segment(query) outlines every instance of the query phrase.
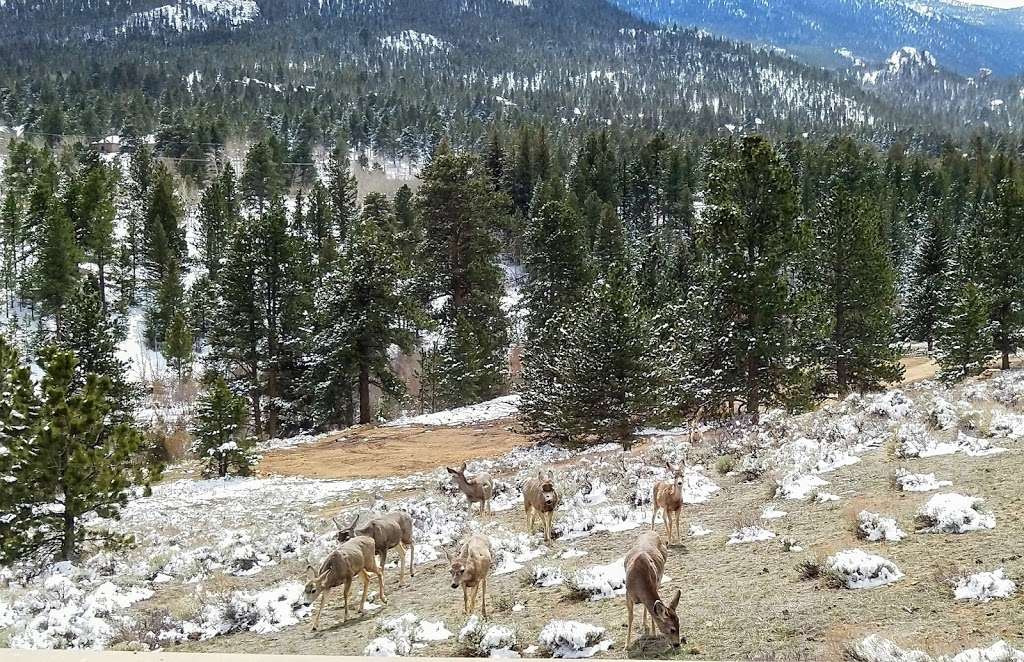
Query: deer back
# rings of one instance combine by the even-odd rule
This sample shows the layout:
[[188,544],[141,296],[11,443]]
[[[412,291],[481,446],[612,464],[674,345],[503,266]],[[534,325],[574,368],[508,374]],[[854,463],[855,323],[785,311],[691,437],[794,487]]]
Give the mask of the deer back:
[[493,553],[491,543],[487,536],[482,534],[473,534],[466,542],[463,547],[462,556],[467,567],[471,569],[475,580],[482,578],[490,573],[493,557]]
[[385,520],[394,527],[397,527],[398,533],[398,537],[392,546],[396,545],[400,542],[406,545],[410,544],[412,541],[414,527],[412,518],[406,511],[395,511],[382,516],[380,519]]
[[624,562],[626,573],[626,591],[634,595],[649,594],[657,598],[659,585],[663,574],[667,556],[667,547],[659,535],[655,532],[648,531],[640,535],[627,553]]

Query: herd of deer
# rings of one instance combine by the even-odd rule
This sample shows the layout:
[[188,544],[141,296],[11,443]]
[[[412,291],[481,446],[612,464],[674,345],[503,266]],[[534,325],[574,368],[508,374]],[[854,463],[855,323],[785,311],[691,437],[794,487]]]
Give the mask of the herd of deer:
[[[380,600],[386,604],[383,571],[388,551],[397,547],[400,554],[399,587],[404,580],[406,549],[409,553],[409,575],[413,578],[413,521],[407,513],[399,511],[377,516],[357,528],[358,514],[347,528],[338,526],[337,540],[342,545],[327,556],[317,571],[311,564],[306,569],[312,574],[304,589],[303,603],[308,607],[320,596],[320,602],[311,629],[317,630],[322,609],[330,590],[341,586],[344,599],[344,619],[348,621],[348,601],[352,583],[358,576],[363,583],[360,613],[364,608],[371,574],[376,575]],[[627,649],[632,641],[634,605],[643,606],[642,625],[648,633],[647,616],[676,648],[682,640],[676,611],[681,593],[678,589],[670,602],[663,601],[659,593],[668,551],[666,541],[654,530],[640,535],[625,557],[627,625]],[[471,614],[480,595],[482,617],[487,617],[487,578],[492,569],[494,555],[490,539],[482,533],[471,533],[454,556],[444,549],[450,568],[452,589],[462,588],[464,613]],[[560,501],[552,471],[540,471],[537,476],[526,481],[522,489],[528,529],[532,535],[539,517],[546,541],[551,542],[554,513]],[[652,530],[659,512],[663,513],[666,536],[670,542],[680,537],[680,513],[683,503],[684,471],[667,464],[672,478],[655,484],[652,495],[654,510]],[[490,514],[490,502],[494,492],[494,480],[485,471],[468,477],[464,462],[459,469],[447,468],[458,488],[467,498],[471,516],[474,504],[480,503],[480,516]]]

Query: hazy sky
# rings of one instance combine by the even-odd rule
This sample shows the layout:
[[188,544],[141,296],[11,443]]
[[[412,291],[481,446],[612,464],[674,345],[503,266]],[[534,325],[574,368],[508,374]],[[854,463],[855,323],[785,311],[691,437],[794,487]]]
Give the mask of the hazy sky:
[[960,0],[970,4],[974,4],[1006,8],[1024,6],[1024,0]]

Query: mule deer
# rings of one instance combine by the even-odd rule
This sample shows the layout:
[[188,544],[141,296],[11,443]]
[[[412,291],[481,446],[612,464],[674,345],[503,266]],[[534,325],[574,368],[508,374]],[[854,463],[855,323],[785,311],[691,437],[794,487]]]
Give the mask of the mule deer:
[[489,538],[482,534],[473,534],[464,542],[458,555],[453,558],[446,549],[444,550],[450,566],[452,589],[462,586],[464,601],[464,613],[468,615],[472,613],[475,607],[478,592],[482,590],[481,603],[482,618],[486,618],[486,590],[487,578],[492,568],[493,553]]
[[673,647],[679,647],[681,641],[685,642],[685,638],[680,636],[679,620],[676,611],[681,593],[678,589],[671,601],[667,604],[660,598],[659,587],[663,576],[668,548],[656,532],[651,531],[641,534],[626,555],[624,562],[626,574],[627,639],[626,649],[631,645],[634,609],[634,605],[639,604],[643,606],[644,612],[642,622],[645,632],[649,632],[647,625],[647,616],[650,615],[652,623],[664,634],[669,637]]
[[[321,613],[328,594],[332,588],[342,586],[344,599],[344,621],[348,620],[348,601],[352,582],[357,576],[363,579],[363,590],[360,605],[360,613],[364,610],[369,581],[368,573],[373,573],[377,575],[382,603],[387,601],[384,596],[382,573],[375,563],[375,550],[373,538],[365,536],[356,536],[328,555],[319,568],[305,585],[303,596],[303,604],[308,607],[320,595],[320,604],[315,616],[312,628],[315,632],[318,628]],[[307,565],[307,571],[313,571],[313,565]]]
[[480,503],[480,514],[490,513],[490,501],[492,497],[494,486],[492,477],[487,472],[482,472],[472,477],[466,477],[467,462],[464,462],[458,470],[446,466],[447,471],[452,475],[459,490],[467,497],[470,513],[472,517],[472,504]]
[[550,542],[554,511],[560,502],[560,498],[554,486],[554,476],[551,470],[545,472],[540,470],[537,477],[529,479],[524,485],[523,490],[524,506],[530,535],[534,533],[535,518],[539,517],[544,528],[545,541]]
[[680,520],[683,503],[683,493],[685,485],[685,467],[678,469],[666,462],[666,466],[671,473],[671,479],[655,483],[652,496],[652,529],[654,529],[658,513],[662,511],[667,540],[672,543],[674,531],[676,541],[680,541]]
[[400,551],[400,573],[398,586],[401,587],[404,579],[407,545],[409,553],[409,576],[414,577],[414,569],[413,520],[407,512],[397,511],[372,518],[361,527],[356,528],[359,516],[355,516],[348,528],[338,528],[337,540],[342,543],[359,536],[366,536],[372,538],[375,544],[375,550],[381,575],[383,574],[388,551],[397,546]]

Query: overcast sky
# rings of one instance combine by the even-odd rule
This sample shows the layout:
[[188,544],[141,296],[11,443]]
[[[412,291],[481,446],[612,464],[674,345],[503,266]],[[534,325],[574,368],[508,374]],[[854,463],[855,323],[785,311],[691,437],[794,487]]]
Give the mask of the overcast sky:
[[960,0],[970,4],[974,4],[1006,8],[1017,7],[1024,6],[1024,0]]

